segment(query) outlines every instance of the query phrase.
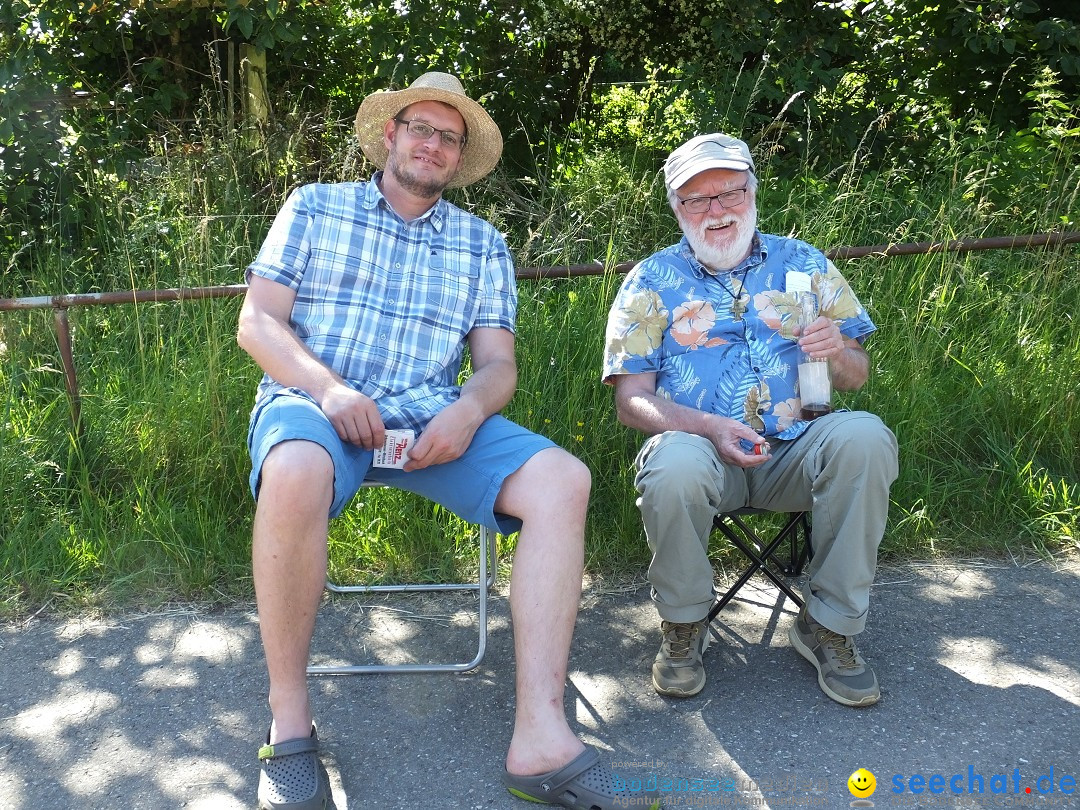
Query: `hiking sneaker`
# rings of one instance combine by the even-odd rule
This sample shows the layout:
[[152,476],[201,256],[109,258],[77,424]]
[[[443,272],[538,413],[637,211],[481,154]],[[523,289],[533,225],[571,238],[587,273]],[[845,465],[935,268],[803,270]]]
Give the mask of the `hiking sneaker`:
[[803,606],[789,630],[789,639],[795,649],[817,669],[819,686],[831,699],[848,706],[866,706],[876,703],[881,696],[875,674],[860,655],[852,637],[835,633],[811,618]]
[[662,621],[663,642],[652,666],[652,678],[654,687],[659,694],[674,697],[689,697],[697,694],[703,689],[706,679],[702,655],[709,642],[708,624],[704,620],[693,623],[679,623]]

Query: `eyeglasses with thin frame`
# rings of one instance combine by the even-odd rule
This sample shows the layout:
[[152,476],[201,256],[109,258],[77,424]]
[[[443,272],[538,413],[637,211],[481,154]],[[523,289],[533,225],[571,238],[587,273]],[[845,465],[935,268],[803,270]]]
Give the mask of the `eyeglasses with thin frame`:
[[724,209],[736,207],[744,202],[749,187],[744,186],[743,188],[723,192],[717,195],[707,196],[698,196],[679,200],[685,211],[694,214],[700,214],[709,211],[714,199]]
[[435,133],[439,134],[441,144],[445,147],[453,149],[460,149],[464,147],[466,140],[466,135],[449,130],[442,130],[418,119],[406,120],[395,118],[395,122],[405,125],[409,134],[421,141],[427,141]]

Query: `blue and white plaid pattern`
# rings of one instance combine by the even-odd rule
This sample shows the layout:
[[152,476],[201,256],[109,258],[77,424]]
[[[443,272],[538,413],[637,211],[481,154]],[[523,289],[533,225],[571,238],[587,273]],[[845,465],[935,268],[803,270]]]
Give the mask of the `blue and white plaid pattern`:
[[[378,173],[367,183],[311,184],[294,191],[278,214],[262,247],[247,272],[285,285],[297,292],[290,322],[300,338],[316,355],[354,388],[375,400],[387,428],[423,429],[431,418],[459,397],[458,379],[466,335],[477,326],[514,330],[517,299],[512,259],[502,236],[488,223],[441,199],[419,219],[406,223],[390,207],[376,185]],[[282,387],[265,375],[257,393],[257,404]]]

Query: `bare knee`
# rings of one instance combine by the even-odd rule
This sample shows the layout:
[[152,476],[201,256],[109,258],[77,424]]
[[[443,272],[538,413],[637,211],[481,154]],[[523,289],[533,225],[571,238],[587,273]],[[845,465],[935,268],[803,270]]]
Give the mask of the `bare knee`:
[[557,450],[550,460],[549,483],[556,497],[566,504],[575,503],[583,510],[587,505],[591,489],[591,471],[582,461],[566,451]]
[[524,519],[544,519],[571,517],[583,521],[591,489],[591,472],[585,464],[571,454],[559,448],[549,448],[536,454],[506,480],[496,504],[497,510]]
[[553,448],[536,455],[530,462],[535,462],[535,469],[530,470],[531,475],[544,496],[555,508],[579,511],[583,514],[587,505],[591,489],[591,473],[588,467],[573,455],[561,449]]
[[290,509],[309,507],[327,512],[333,499],[334,471],[332,460],[326,450],[314,442],[295,440],[281,443],[273,447],[264,461],[260,472],[259,507],[286,506]]
[[562,491],[559,497],[564,503],[571,504],[583,514],[587,507],[591,491],[591,471],[584,463],[569,453],[563,452],[561,462],[557,472],[558,478],[556,482]]

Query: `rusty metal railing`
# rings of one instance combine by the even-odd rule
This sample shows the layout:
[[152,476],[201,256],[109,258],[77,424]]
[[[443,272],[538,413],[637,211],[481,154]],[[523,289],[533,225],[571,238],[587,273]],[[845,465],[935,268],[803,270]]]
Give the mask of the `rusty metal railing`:
[[82,437],[81,400],[76,369],[74,361],[68,310],[73,307],[102,305],[127,304],[234,297],[246,293],[247,284],[196,288],[170,288],[154,290],[141,290],[26,297],[0,300],[0,312],[52,308],[54,317],[54,326],[62,363],[72,422],[78,436]]
[[[825,254],[832,260],[847,260],[874,256],[887,257],[952,252],[958,253],[994,249],[1053,247],[1080,242],[1080,232],[1036,233],[1028,236],[1012,236],[977,238],[939,242],[926,242],[837,247],[826,250]],[[577,265],[518,269],[517,279],[562,278],[602,274],[604,267],[599,263]],[[627,273],[636,262],[622,262],[611,267],[613,272]]]
[[[120,291],[0,299],[0,312],[52,308],[54,315],[54,323],[64,374],[72,421],[77,435],[82,436],[81,402],[67,310],[74,307],[237,297],[247,291],[247,284],[207,287]],[[1057,247],[1080,242],[1080,231],[1012,236],[965,239],[942,242],[925,242],[884,245],[837,247],[824,251],[830,259],[845,260],[874,256],[885,257],[998,249]],[[600,262],[586,264],[518,269],[515,276],[520,280],[555,279],[600,275],[607,271],[626,274],[636,262],[623,262],[607,267]]]

